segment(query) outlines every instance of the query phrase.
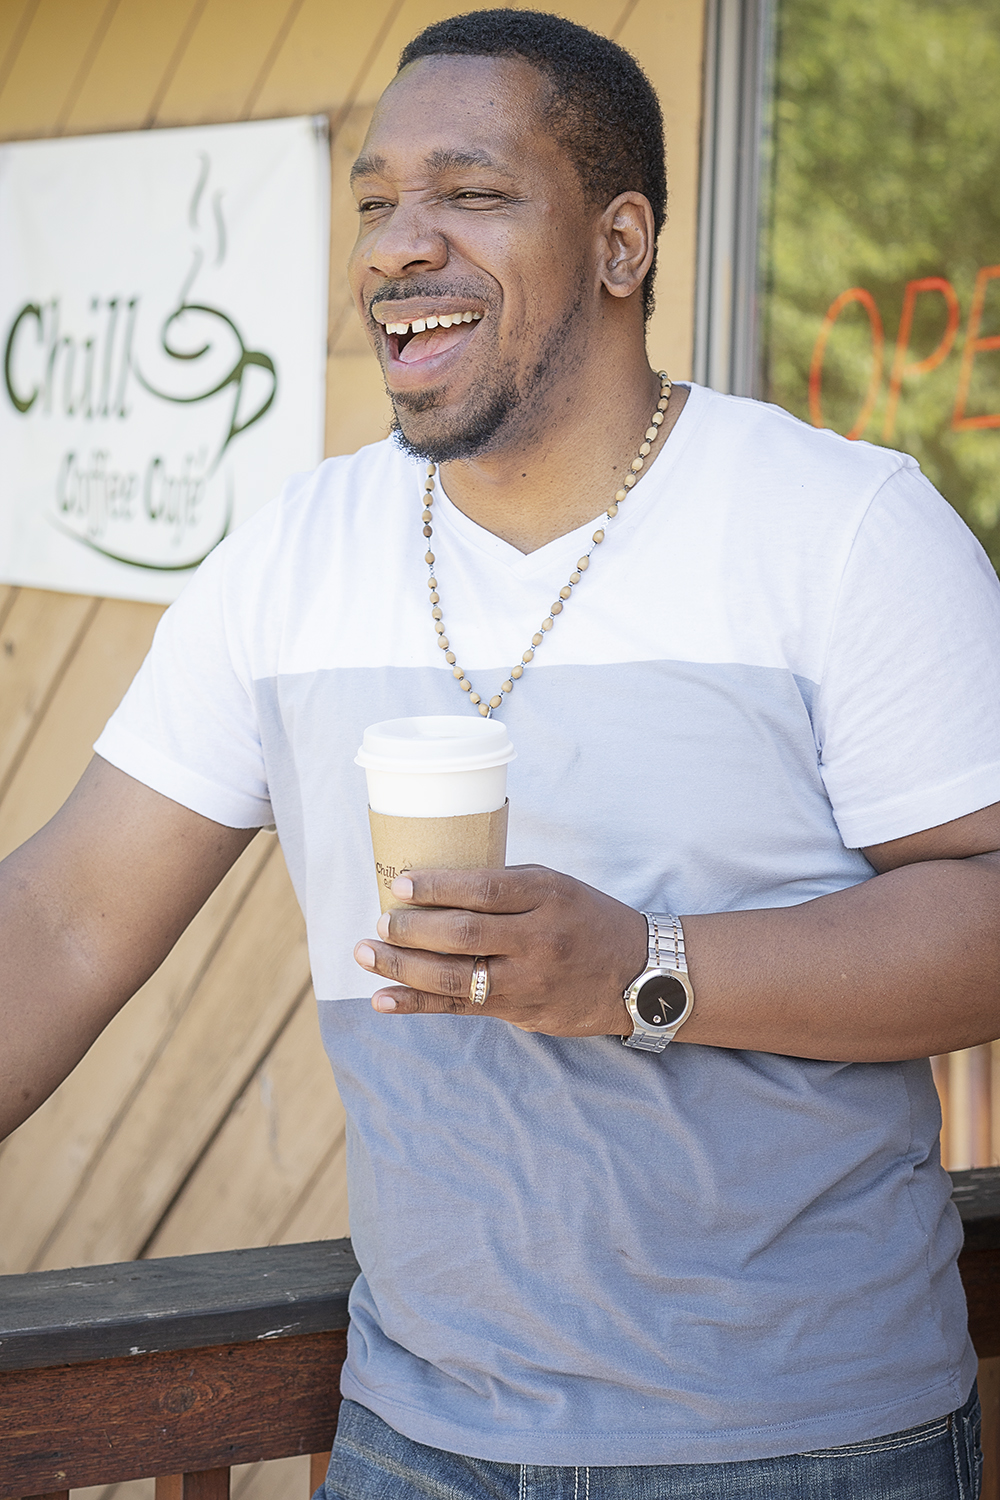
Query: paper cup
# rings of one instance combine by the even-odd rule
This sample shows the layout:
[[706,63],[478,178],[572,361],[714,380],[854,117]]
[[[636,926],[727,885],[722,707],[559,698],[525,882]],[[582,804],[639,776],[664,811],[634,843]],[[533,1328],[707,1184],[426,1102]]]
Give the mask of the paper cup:
[[506,768],[515,755],[505,727],[497,721],[456,716],[427,716],[385,721],[367,728],[355,762],[366,770],[369,795],[369,813],[381,910],[386,911],[401,904],[392,897],[390,889],[394,877],[407,870],[433,867],[454,869],[503,868],[505,861],[507,816]]

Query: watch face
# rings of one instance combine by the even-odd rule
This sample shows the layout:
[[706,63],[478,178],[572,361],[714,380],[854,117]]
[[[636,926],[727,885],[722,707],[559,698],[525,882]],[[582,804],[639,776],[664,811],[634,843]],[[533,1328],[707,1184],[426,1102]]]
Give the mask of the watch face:
[[636,998],[636,1009],[643,1022],[651,1028],[667,1027],[679,1021],[687,1006],[688,998],[686,990],[678,979],[669,975],[654,975],[643,983]]

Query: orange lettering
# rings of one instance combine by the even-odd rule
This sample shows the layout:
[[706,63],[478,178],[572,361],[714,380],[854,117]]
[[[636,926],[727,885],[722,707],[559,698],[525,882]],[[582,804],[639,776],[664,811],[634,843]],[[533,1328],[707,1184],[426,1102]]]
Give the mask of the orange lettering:
[[863,405],[854,424],[846,436],[852,440],[859,438],[867,425],[876,401],[881,382],[884,359],[884,331],[882,321],[873,297],[865,288],[853,287],[841,293],[828,308],[812,355],[809,377],[809,402],[810,416],[814,426],[822,429],[821,392],[822,370],[826,345],[835,322],[844,308],[853,302],[859,302],[865,309],[870,322],[873,350],[873,370]]
[[[926,373],[933,369],[947,357],[954,343],[960,319],[958,298],[950,282],[938,275],[910,281],[905,286],[900,322],[891,374],[883,435],[883,441],[889,441],[894,433],[898,403],[903,381],[908,376]],[[906,363],[917,297],[923,292],[938,291],[944,296],[948,312],[947,326],[940,341],[931,354],[922,360]]]
[[957,431],[1000,427],[1000,412],[971,417],[965,415],[974,360],[977,353],[1000,349],[1000,334],[983,338],[978,337],[984,308],[988,282],[1000,277],[1000,264],[979,269],[976,279],[951,428]]

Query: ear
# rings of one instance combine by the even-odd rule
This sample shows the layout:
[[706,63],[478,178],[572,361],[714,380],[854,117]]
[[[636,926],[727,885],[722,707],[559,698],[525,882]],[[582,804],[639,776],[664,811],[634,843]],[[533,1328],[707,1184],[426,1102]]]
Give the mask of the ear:
[[653,214],[648,198],[638,192],[628,191],[617,196],[605,209],[600,222],[601,254],[599,273],[604,288],[615,298],[628,298],[640,287],[652,263],[655,246],[655,234]]

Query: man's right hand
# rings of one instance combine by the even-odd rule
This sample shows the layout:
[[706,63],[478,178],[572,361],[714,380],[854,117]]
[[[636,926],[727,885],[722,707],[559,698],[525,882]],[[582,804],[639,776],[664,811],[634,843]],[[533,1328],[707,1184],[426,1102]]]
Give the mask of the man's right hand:
[[257,831],[225,827],[189,810],[95,757],[66,803],[48,824],[0,864],[0,1140],[30,1115],[73,1069],[117,1011],[159,966],[190,921]]

